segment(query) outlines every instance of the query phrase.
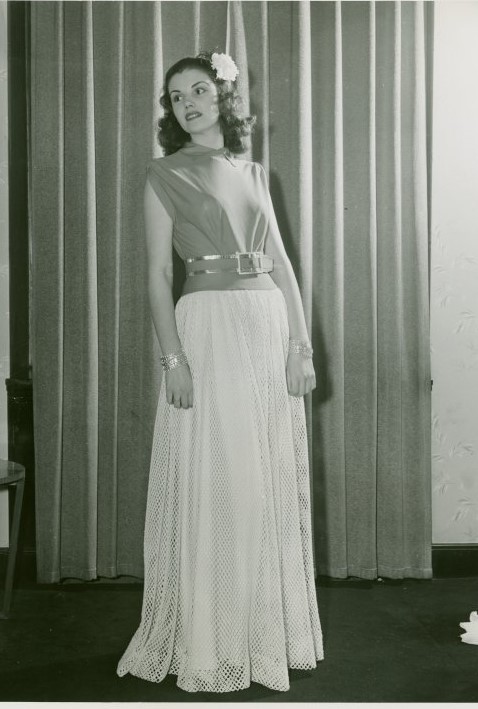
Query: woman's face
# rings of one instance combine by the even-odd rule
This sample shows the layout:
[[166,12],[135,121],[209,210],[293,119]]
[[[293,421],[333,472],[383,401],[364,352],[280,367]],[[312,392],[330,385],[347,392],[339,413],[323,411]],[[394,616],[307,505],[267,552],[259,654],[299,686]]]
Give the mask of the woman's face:
[[192,136],[207,133],[220,131],[219,124],[218,95],[216,86],[207,73],[200,69],[190,68],[172,76],[168,88],[174,114],[181,127]]

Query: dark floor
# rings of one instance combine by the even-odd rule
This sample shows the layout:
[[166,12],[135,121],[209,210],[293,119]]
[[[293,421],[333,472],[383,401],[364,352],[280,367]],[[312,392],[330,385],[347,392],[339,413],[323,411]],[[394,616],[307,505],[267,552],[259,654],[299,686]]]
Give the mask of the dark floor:
[[313,671],[290,670],[290,692],[275,692],[255,683],[244,691],[220,694],[184,692],[176,686],[176,676],[170,675],[158,685],[130,676],[116,677],[116,665],[139,621],[143,588],[138,585],[67,584],[18,589],[14,594],[11,619],[0,621],[0,701],[204,701],[265,702],[271,701],[388,702],[472,702],[478,700],[478,647],[461,642],[459,622],[468,620],[470,612],[478,609],[478,578],[370,582],[351,579],[342,581],[323,578],[318,583],[319,606],[324,634],[325,658]]

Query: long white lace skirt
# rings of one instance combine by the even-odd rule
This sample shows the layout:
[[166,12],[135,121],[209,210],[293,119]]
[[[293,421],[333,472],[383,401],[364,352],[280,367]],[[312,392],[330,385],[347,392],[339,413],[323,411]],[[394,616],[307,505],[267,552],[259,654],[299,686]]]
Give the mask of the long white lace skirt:
[[121,677],[127,673],[158,683],[169,673],[177,675],[177,686],[187,691],[225,692],[247,688],[253,680],[279,692],[289,690],[288,668],[313,669],[323,657],[322,637],[313,572],[309,476],[304,400],[288,395],[285,370],[289,332],[286,305],[281,289],[201,291],[182,296],[175,307],[178,332],[189,360],[193,381],[194,405],[189,409],[177,409],[166,401],[164,378],[161,385],[154,431],[144,537],[145,580],[141,621],[116,670]]

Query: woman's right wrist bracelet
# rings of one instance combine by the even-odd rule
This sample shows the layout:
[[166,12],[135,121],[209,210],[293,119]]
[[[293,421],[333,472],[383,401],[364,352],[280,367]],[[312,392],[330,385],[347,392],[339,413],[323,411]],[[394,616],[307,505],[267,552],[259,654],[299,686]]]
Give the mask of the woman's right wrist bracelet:
[[290,338],[289,341],[289,351],[300,355],[306,358],[312,358],[313,354],[313,350],[309,342]]
[[169,371],[175,368],[188,363],[187,357],[185,352],[182,346],[179,351],[175,353],[168,354],[160,357],[161,364],[164,371]]

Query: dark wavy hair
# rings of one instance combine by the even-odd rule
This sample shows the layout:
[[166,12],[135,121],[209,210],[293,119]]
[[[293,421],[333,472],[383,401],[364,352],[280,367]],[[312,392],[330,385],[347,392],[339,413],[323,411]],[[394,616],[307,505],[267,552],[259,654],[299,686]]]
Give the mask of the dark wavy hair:
[[199,53],[196,57],[186,57],[173,64],[166,73],[160,101],[164,114],[157,122],[157,135],[158,141],[163,148],[165,155],[169,155],[174,153],[190,141],[190,134],[183,130],[174,115],[172,104],[169,93],[169,84],[172,77],[177,74],[191,68],[199,69],[205,72],[217,87],[218,99],[219,120],[224,139],[224,145],[232,154],[241,154],[247,150],[246,139],[252,132],[256,120],[255,116],[241,116],[240,108],[242,101],[234,82],[217,78],[216,73],[211,64],[212,51]]

